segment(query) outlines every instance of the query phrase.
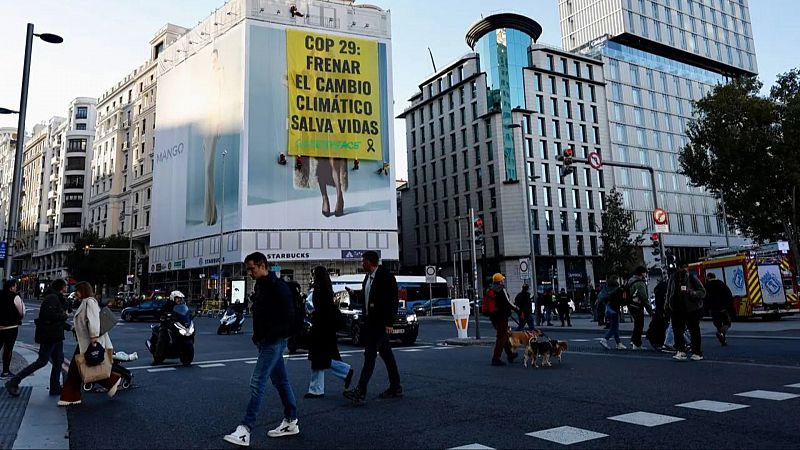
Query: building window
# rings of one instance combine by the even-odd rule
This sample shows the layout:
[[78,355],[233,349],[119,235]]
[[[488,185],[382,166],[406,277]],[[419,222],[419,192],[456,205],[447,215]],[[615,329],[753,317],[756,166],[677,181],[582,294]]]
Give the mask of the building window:
[[87,119],[88,117],[88,108],[86,107],[77,107],[76,110],[76,119]]
[[86,124],[84,123],[80,123],[76,124],[76,130],[86,130]]

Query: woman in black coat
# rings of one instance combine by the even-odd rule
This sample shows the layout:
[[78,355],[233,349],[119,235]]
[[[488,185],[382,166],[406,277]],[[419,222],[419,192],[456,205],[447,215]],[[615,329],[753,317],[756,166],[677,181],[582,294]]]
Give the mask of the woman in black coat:
[[311,362],[312,375],[308,391],[303,398],[319,398],[324,397],[324,379],[325,371],[330,369],[335,376],[344,380],[345,389],[348,389],[353,377],[353,370],[351,366],[341,361],[337,343],[337,330],[342,317],[338,307],[334,304],[332,284],[326,268],[318,265],[313,271],[313,302],[314,310],[311,317],[312,324],[309,347],[308,358]]

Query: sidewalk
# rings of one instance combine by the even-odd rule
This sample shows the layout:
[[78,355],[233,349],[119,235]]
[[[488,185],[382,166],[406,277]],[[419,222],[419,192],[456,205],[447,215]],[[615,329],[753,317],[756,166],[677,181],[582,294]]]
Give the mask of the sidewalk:
[[[68,426],[65,408],[60,408],[56,405],[57,397],[48,396],[50,366],[49,364],[23,381],[20,387],[21,397],[12,397],[6,393],[4,387],[0,387],[0,448],[27,449],[69,449]],[[12,371],[16,373],[29,363],[36,359],[38,353],[29,346],[18,341],[15,347],[15,356],[12,362]]]

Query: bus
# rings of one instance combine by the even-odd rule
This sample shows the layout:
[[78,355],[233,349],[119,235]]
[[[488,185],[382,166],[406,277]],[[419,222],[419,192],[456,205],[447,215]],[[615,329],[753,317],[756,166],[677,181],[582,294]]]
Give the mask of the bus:
[[[445,279],[441,277],[437,277],[435,283],[426,283],[426,276],[396,276],[398,287],[398,297],[405,305],[407,311],[413,311],[413,307],[428,300],[440,298],[449,298],[449,291],[447,283]],[[352,274],[350,275],[341,275],[337,277],[332,277],[333,290],[336,292],[343,290],[348,287],[354,290],[360,290],[362,281],[364,280],[365,274]]]

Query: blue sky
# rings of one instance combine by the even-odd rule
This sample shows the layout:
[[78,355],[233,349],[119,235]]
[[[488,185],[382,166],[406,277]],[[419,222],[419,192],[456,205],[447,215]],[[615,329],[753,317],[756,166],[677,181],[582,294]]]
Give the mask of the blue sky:
[[[31,0],[22,1],[2,0],[3,25],[0,29],[3,69],[0,73],[0,106],[16,109],[18,105],[26,22],[35,22],[37,32],[54,32],[66,38],[62,45],[52,45],[36,40],[33,54],[27,128],[54,115],[64,115],[70,99],[80,96],[97,97],[148,58],[150,39],[167,21],[190,28],[222,4],[222,0],[138,0],[134,2],[118,0]],[[560,33],[556,0],[369,0],[392,13],[395,116],[408,105],[407,101],[418,89],[418,82],[433,72],[427,48],[432,49],[438,68],[469,51],[464,39],[465,30],[482,15],[500,11],[512,11],[524,14],[538,21],[545,29],[539,42],[560,45]],[[760,78],[769,86],[778,74],[800,66],[800,30],[795,20],[800,14],[800,0],[749,0]],[[406,177],[404,123],[398,120],[395,124],[398,178]],[[0,116],[0,126],[16,126],[16,116]]]

